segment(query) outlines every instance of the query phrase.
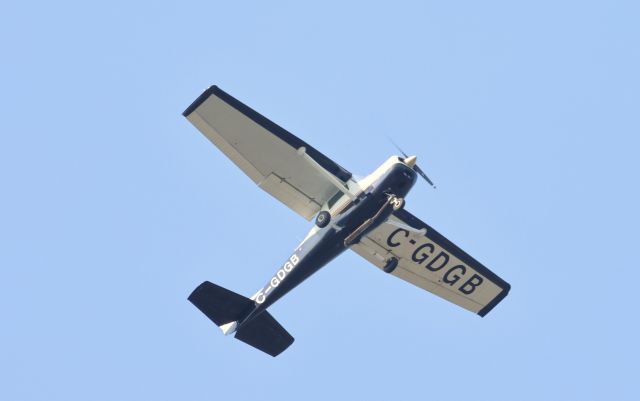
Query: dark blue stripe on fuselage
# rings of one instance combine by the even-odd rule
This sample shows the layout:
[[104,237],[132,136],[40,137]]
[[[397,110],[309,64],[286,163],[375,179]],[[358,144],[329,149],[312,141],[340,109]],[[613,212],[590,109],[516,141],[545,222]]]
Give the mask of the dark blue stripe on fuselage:
[[[305,241],[295,252],[296,264],[282,279],[277,279],[278,285],[273,287],[270,280],[261,292],[268,289],[263,302],[258,304],[252,312],[241,324],[252,319],[310,276],[328,263],[347,249],[344,243],[345,238],[365,221],[375,215],[388,201],[387,194],[393,194],[404,198],[416,181],[416,173],[404,164],[399,163],[392,166],[385,175],[372,185],[370,192],[363,194],[358,203],[342,214],[335,217],[330,224]],[[365,235],[387,219],[392,212],[391,207],[369,229],[362,233],[361,237]],[[277,278],[281,268],[272,279]]]

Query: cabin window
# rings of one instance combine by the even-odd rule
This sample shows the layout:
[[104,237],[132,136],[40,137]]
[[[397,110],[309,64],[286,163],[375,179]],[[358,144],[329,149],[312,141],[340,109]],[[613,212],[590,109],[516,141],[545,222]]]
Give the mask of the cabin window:
[[338,191],[328,202],[328,208],[330,209],[337,203],[339,199],[341,199],[344,194],[342,191]]

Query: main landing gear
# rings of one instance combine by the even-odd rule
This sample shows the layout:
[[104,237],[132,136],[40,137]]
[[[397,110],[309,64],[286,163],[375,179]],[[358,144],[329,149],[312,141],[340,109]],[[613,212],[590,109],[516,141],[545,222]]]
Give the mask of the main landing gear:
[[386,264],[383,268],[383,271],[387,273],[392,273],[395,269],[397,266],[399,261],[398,260],[396,257],[391,257],[391,258],[387,260]]
[[330,213],[327,211],[322,211],[317,215],[315,224],[320,228],[324,228],[325,227],[330,223],[331,217]]

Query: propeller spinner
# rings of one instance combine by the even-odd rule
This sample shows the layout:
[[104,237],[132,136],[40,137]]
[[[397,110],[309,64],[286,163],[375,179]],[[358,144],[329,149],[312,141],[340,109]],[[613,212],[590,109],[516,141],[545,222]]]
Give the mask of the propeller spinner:
[[436,187],[434,184],[417,164],[417,156],[408,156],[396,143],[391,140],[395,147],[403,154],[404,158],[404,163],[411,168],[423,178],[435,189]]

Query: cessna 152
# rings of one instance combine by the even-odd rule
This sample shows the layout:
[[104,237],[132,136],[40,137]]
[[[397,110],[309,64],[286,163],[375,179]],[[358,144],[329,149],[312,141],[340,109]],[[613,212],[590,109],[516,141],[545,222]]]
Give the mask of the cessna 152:
[[356,181],[349,172],[308,144],[215,86],[211,86],[184,111],[184,116],[261,188],[307,220],[315,219],[314,226],[292,254],[261,289],[248,298],[209,282],[204,282],[193,291],[188,299],[220,328],[225,335],[234,333],[236,338],[275,357],[291,345],[295,339],[265,310],[272,304],[344,251],[351,249],[383,271],[413,284],[481,316],[485,316],[509,293],[510,285],[436,231],[404,209],[404,199],[420,174],[430,185],[434,185],[416,163],[416,156],[392,156],[366,178]]

